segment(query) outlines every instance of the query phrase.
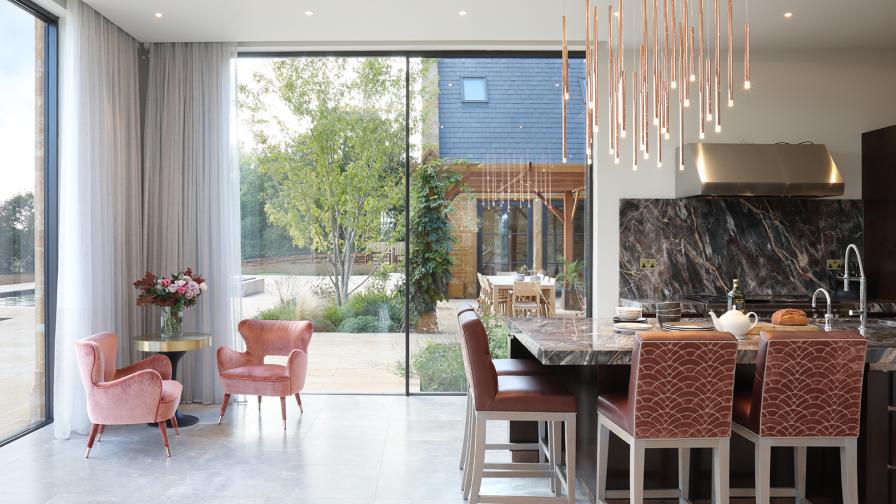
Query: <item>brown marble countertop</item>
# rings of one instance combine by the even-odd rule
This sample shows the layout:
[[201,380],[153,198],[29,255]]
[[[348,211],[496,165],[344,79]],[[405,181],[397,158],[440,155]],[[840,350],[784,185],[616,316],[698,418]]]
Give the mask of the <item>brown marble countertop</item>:
[[[507,320],[510,332],[521,343],[544,365],[630,365],[634,334],[619,333],[613,327],[612,317],[602,318],[516,318]],[[896,371],[896,320],[869,319],[866,330],[869,345],[866,361],[871,364],[872,369],[884,371]],[[748,364],[755,363],[758,349],[758,335],[751,335],[738,342],[738,363]],[[834,329],[858,329],[858,321],[844,320],[835,322]],[[654,318],[648,321],[659,329]]]

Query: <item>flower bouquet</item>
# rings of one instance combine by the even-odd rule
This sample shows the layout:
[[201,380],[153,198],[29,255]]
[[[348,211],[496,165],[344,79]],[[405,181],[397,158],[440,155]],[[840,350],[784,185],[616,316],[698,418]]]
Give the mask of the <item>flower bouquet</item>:
[[143,278],[138,280],[132,284],[139,290],[136,306],[143,306],[149,304],[160,306],[162,310],[161,319],[161,335],[165,337],[180,336],[182,332],[183,310],[196,304],[200,295],[207,290],[206,282],[201,276],[193,273],[190,267],[184,271],[163,277],[159,277],[152,273],[147,272]]

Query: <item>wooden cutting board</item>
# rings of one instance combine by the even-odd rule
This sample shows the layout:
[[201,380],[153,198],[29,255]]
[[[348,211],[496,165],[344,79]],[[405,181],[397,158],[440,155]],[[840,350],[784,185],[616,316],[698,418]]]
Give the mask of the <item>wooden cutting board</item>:
[[759,322],[747,333],[751,335],[758,335],[762,330],[785,331],[820,331],[819,327],[812,325],[802,325],[794,326],[776,325],[766,322]]

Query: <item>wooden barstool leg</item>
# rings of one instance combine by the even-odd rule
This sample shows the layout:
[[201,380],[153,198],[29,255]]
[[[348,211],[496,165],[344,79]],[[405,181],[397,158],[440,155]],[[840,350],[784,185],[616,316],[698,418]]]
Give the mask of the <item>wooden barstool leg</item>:
[[468,447],[471,422],[470,416],[471,412],[471,401],[472,397],[470,392],[468,390],[467,396],[465,416],[464,434],[462,448],[461,457],[459,465],[459,469],[463,469],[465,464],[466,454],[468,450]]
[[562,492],[562,484],[557,472],[559,466],[563,447],[561,443],[562,435],[561,436],[562,422],[553,420],[550,424],[550,430],[551,434],[550,438],[549,447],[551,451],[551,482],[554,495],[559,497]]
[[727,503],[729,500],[729,456],[730,438],[719,440],[717,447],[713,449],[713,454],[714,462],[713,466],[714,470],[714,495],[716,503]]
[[567,494],[568,504],[575,504],[576,498],[576,480],[577,482],[576,472],[576,414],[571,414],[567,416],[565,433],[566,437],[566,441],[565,445],[566,451],[566,468]]
[[606,478],[608,457],[609,429],[603,422],[599,415],[598,422],[596,473],[597,499],[599,504],[603,504],[606,499]]
[[679,466],[679,476],[680,504],[686,504],[689,499],[690,459],[690,448],[678,448]]
[[473,462],[472,475],[472,482],[470,486],[469,504],[478,504],[484,467],[486,430],[486,423],[485,418],[477,417],[475,429],[475,441]]
[[804,446],[794,447],[794,476],[795,500],[796,504],[804,504],[806,495],[806,460],[807,448]]
[[641,441],[634,439],[630,447],[630,500],[631,504],[643,504],[643,487],[645,448]]
[[755,446],[755,484],[756,504],[770,504],[770,474],[769,470],[770,460],[770,445],[762,439],[757,439]]
[[840,449],[842,498],[845,504],[858,504],[857,471],[857,440],[854,438],[844,440],[844,445]]

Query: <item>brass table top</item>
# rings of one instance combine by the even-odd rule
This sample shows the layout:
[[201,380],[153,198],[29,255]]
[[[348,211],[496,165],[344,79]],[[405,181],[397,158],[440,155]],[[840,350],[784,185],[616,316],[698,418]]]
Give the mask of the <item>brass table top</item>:
[[144,352],[182,352],[202,349],[211,346],[211,335],[207,333],[184,332],[181,336],[175,337],[167,337],[163,338],[160,334],[146,334],[140,336],[134,339],[137,349]]

